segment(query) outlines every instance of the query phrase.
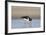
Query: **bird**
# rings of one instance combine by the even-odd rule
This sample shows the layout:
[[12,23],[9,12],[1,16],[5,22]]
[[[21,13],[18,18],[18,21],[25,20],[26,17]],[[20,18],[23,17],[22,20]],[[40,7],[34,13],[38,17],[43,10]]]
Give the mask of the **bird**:
[[26,23],[28,28],[29,25],[31,28],[31,24],[32,18],[31,18],[28,16],[22,16],[21,18],[26,21],[25,25]]

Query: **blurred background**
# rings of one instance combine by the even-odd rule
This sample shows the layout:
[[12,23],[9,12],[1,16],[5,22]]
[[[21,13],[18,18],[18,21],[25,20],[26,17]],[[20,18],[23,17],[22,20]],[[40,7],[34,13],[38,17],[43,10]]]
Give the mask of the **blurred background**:
[[12,17],[15,18],[13,17],[18,18],[24,16],[29,16],[33,18],[34,19],[40,19],[40,7],[27,7],[21,6],[23,7],[19,6],[12,6]]
[[[12,17],[12,28],[36,28],[40,27],[40,7],[31,7],[19,6],[12,6],[12,15],[11,13]],[[32,19],[32,23],[31,21],[32,25],[31,26],[33,27],[26,27],[26,25],[24,23],[26,22],[20,19],[17,19],[23,16],[30,16]]]

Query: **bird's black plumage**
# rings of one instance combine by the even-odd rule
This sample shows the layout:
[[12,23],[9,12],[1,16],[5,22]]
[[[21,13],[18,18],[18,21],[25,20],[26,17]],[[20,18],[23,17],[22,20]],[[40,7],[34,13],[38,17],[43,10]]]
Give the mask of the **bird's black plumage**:
[[20,18],[23,18],[28,19],[29,17],[29,21],[33,21],[31,20],[33,19],[28,16],[23,16]]

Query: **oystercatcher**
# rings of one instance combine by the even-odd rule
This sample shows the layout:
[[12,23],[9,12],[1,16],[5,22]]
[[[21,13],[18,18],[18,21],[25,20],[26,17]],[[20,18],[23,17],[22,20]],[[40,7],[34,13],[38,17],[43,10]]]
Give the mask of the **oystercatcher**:
[[25,23],[27,27],[31,27],[31,24],[32,18],[31,18],[28,16],[22,16],[21,18],[25,20],[27,22]]

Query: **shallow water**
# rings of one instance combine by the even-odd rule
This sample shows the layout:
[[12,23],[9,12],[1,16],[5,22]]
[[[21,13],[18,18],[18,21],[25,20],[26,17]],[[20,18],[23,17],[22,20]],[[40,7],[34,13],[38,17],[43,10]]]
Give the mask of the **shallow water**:
[[12,21],[12,26],[11,24],[12,28],[36,28],[40,27],[40,19],[32,19],[32,22],[30,23],[32,23],[31,26],[32,27],[26,27],[25,22],[24,20],[16,19],[18,20],[14,19]]

